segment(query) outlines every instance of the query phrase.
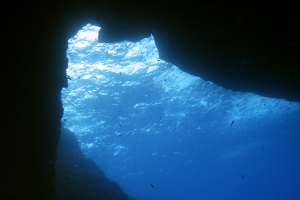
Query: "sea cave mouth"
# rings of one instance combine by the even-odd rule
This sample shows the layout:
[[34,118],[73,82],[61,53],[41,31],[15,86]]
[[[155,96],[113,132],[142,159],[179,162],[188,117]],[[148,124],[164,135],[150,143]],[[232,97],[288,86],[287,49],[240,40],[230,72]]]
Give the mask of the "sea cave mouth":
[[[67,51],[68,63],[67,75],[68,87],[62,89],[62,99],[64,112],[61,125],[75,133],[85,157],[92,158],[108,177],[119,183],[126,193],[144,200],[147,193],[148,199],[154,199],[165,190],[169,191],[165,197],[172,199],[185,198],[186,193],[202,196],[198,190],[198,186],[203,184],[198,177],[202,171],[218,165],[226,165],[232,162],[241,162],[246,157],[256,154],[260,155],[262,149],[273,148],[279,137],[294,137],[297,130],[288,128],[291,124],[295,124],[299,118],[299,104],[281,99],[269,98],[251,93],[236,92],[225,89],[211,82],[189,74],[170,63],[159,58],[159,53],[155,44],[155,39],[152,35],[137,42],[123,41],[116,43],[98,43],[98,35],[100,28],[87,23],[74,37],[69,40],[69,46]],[[236,170],[247,171],[245,165]],[[210,182],[210,177],[204,175],[204,180]],[[151,193],[151,189],[155,189],[159,193]],[[186,184],[182,188],[181,180]]]

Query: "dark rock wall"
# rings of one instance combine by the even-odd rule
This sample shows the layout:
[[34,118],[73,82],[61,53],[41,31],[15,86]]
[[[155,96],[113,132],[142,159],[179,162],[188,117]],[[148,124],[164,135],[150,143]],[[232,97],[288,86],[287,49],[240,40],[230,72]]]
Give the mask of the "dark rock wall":
[[267,4],[243,1],[238,3],[218,0],[195,4],[185,1],[181,3],[141,1],[101,0],[79,0],[75,1],[61,0],[43,1],[11,1],[2,3],[1,22],[1,76],[0,80],[1,98],[1,120],[0,131],[1,150],[0,165],[2,174],[0,191],[1,199],[54,199],[56,188],[55,163],[57,154],[56,150],[60,133],[60,119],[63,113],[60,97],[61,87],[67,87],[65,70],[67,66],[66,52],[68,39],[74,36],[80,28],[88,23],[102,26],[100,41],[109,42],[126,39],[135,41],[146,36],[154,35],[161,58],[177,65],[183,70],[216,83],[228,89],[254,92],[263,95],[300,102],[299,41],[298,21],[299,15],[296,4],[291,1],[274,2]]
[[187,72],[201,77],[229,89],[247,92],[251,91],[258,94],[270,97],[281,98],[293,101],[300,101],[300,87],[299,50],[300,40],[298,36],[297,20],[300,16],[295,7],[295,1],[265,3],[261,2],[257,3],[253,2],[217,1],[203,1],[199,3],[188,1],[183,3],[147,4],[143,2],[132,4],[125,2],[112,5],[107,5],[99,20],[99,24],[103,25],[99,41],[115,41],[128,38],[134,40],[148,34],[149,29],[154,36],[161,58],[170,62]]
[[105,177],[104,173],[98,168],[94,161],[86,158],[82,152],[74,133],[66,129],[62,129],[58,146],[58,156],[56,162],[57,186],[57,191],[55,199],[58,200],[66,199],[73,200],[80,200],[84,199],[93,200],[100,200],[98,199],[107,200],[128,200],[127,195],[123,191],[121,187],[115,182]]

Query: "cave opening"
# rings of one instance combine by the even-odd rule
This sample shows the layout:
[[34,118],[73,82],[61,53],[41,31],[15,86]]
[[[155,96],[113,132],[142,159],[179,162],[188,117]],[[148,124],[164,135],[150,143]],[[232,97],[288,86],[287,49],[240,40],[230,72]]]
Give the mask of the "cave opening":
[[[252,193],[253,189],[275,191],[275,184],[264,184],[270,180],[260,177],[280,172],[280,176],[273,177],[284,188],[283,176],[292,185],[296,185],[296,180],[290,179],[300,164],[293,165],[287,170],[288,166],[281,163],[291,163],[296,154],[299,129],[296,124],[300,119],[300,103],[286,101],[282,99],[268,98],[251,93],[233,92],[215,84],[184,72],[172,64],[159,58],[159,53],[155,45],[155,35],[137,42],[123,41],[116,43],[98,43],[99,27],[87,24],[70,40],[67,52],[68,61],[67,77],[69,86],[61,91],[64,110],[62,126],[75,133],[85,156],[94,160],[107,176],[117,182],[126,193],[139,199],[182,199],[233,198],[247,194],[249,200],[257,197],[257,193]],[[221,189],[219,193],[214,193],[216,187],[223,188],[226,183],[226,190]],[[241,184],[247,178],[252,180]],[[279,193],[273,192],[274,197]]]

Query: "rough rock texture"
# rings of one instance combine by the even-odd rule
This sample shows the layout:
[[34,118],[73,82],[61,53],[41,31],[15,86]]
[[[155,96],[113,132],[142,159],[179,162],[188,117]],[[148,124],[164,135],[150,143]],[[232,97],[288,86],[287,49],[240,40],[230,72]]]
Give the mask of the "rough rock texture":
[[0,86],[1,90],[1,128],[0,132],[1,150],[1,183],[0,199],[54,199],[56,190],[55,162],[57,154],[56,150],[60,132],[60,121],[63,111],[60,99],[61,87],[67,87],[66,71],[67,65],[66,52],[68,39],[74,36],[80,28],[88,23],[102,26],[102,35],[100,41],[136,40],[153,33],[162,59],[178,65],[181,69],[229,89],[253,92],[271,97],[283,98],[300,102],[299,63],[299,37],[298,25],[299,14],[296,4],[288,1],[271,3],[266,5],[261,3],[226,1],[217,0],[194,4],[186,0],[181,3],[141,1],[94,0],[55,1],[16,1],[6,2],[1,13],[2,58]]
[[66,129],[62,129],[58,146],[58,156],[56,162],[57,186],[56,200],[66,199],[79,200],[85,199],[92,200],[98,200],[101,196],[101,199],[106,200],[128,200],[127,195],[123,191],[121,187],[115,182],[105,177],[104,173],[98,168],[94,161],[86,158],[82,152],[74,133]]

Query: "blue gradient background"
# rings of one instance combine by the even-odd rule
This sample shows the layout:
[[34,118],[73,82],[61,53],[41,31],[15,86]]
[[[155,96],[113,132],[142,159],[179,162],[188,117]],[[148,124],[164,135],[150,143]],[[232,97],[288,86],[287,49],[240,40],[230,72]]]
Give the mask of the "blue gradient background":
[[300,199],[300,135],[300,103],[264,97],[254,94],[228,90],[212,83],[186,73],[170,63],[159,59],[159,54],[152,36],[135,43],[124,41],[114,44],[97,43],[99,27],[88,24],[77,35],[70,39],[67,54],[69,65],[67,72],[69,79],[69,87],[62,90],[64,113],[62,125],[75,133],[86,156],[94,160],[107,176],[117,182],[126,193],[140,200],[149,200],[170,199],[174,200],[225,199],[263,200],[268,199]]

